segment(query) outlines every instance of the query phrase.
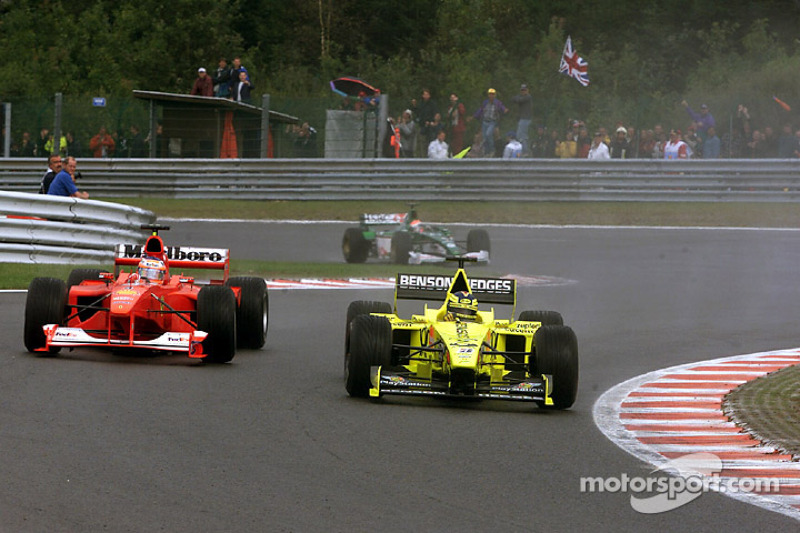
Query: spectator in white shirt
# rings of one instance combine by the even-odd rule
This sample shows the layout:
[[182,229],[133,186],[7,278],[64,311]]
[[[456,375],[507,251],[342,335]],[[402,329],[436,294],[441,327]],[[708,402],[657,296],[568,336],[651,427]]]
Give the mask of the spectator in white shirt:
[[444,130],[440,130],[434,140],[429,143],[428,150],[428,158],[433,159],[446,159],[449,157],[448,150],[449,152],[449,147],[445,140],[446,134]]
[[602,132],[596,132],[595,134],[587,157],[591,160],[605,160],[610,159],[610,155],[608,147],[605,143],[603,137],[604,137]]

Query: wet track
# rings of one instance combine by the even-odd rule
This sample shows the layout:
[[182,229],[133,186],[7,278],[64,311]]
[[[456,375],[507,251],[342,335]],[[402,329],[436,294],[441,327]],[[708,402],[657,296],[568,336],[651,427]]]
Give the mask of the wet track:
[[[626,493],[585,494],[580,492],[580,477],[645,476],[652,468],[617,448],[593,425],[592,404],[605,390],[623,380],[657,368],[735,354],[800,346],[797,318],[800,314],[800,233],[784,231],[597,229],[490,229],[495,271],[570,278],[577,284],[520,289],[518,309],[555,309],[577,333],[581,355],[581,378],[578,401],[570,412],[544,412],[526,404],[390,398],[377,402],[349,399],[342,384],[342,356],[345,310],[351,299],[392,299],[391,291],[272,291],[270,335],[263,351],[241,351],[229,366],[200,366],[181,357],[122,357],[79,349],[53,358],[32,357],[22,347],[23,294],[0,294],[0,400],[0,530],[7,531],[527,531],[640,531],[644,529],[711,531],[797,528],[793,519],[715,494],[706,494],[687,506],[657,516],[633,512]],[[169,243],[230,247],[235,258],[338,261],[343,225],[173,223],[165,238]]]

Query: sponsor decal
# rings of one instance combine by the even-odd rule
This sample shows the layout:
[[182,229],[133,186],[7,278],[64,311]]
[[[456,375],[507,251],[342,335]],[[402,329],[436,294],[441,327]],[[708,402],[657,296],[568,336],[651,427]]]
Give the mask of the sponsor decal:
[[400,376],[381,376],[380,384],[385,385],[390,385],[398,387],[430,388],[432,384],[428,383],[409,380]]
[[503,392],[507,392],[544,393],[544,388],[542,385],[534,383],[519,383],[521,384],[509,385],[502,385],[492,386],[490,391]]
[[[189,261],[219,263],[225,261],[229,251],[225,249],[196,248],[184,247],[184,249],[179,246],[172,247],[165,247],[168,260],[179,261]],[[137,244],[120,244],[118,251],[118,256],[122,258],[138,258],[142,256],[143,249],[143,245]]]
[[466,323],[456,322],[455,326],[457,338],[460,340],[469,340],[469,331]]
[[531,323],[516,323],[512,326],[508,327],[508,331],[512,332],[529,333],[533,333],[540,327]]
[[115,296],[128,295],[137,295],[138,293],[137,291],[128,289],[123,289],[115,292]]
[[[440,290],[445,290],[449,289],[453,278],[449,276],[430,275],[398,274],[398,286],[403,289]],[[472,292],[479,293],[500,293],[509,294],[513,293],[513,280],[496,278],[473,278],[468,281]]]
[[400,322],[393,322],[392,325],[395,328],[413,328],[418,329],[422,325],[424,328],[424,324],[422,324],[415,322],[402,321]]
[[400,223],[404,221],[406,215],[402,213],[395,214],[361,214],[361,220],[368,224],[396,224]]

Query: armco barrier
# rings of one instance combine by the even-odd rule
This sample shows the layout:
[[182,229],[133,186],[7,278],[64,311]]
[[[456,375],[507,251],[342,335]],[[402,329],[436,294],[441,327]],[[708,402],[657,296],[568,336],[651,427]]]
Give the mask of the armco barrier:
[[113,259],[113,252],[116,244],[124,242],[142,242],[148,233],[140,228],[141,224],[155,223],[156,217],[152,212],[133,207],[105,202],[25,193],[0,191],[0,262],[49,263],[110,263]]
[[[595,161],[580,159],[540,160],[465,159],[438,161],[423,159],[204,159],[81,159],[78,166],[83,176],[78,186],[96,197],[149,197],[272,200],[442,200],[553,201],[737,201],[792,202],[800,199],[800,160],[694,160],[672,161],[642,159]],[[0,190],[35,192],[46,166],[43,159],[0,159]]]

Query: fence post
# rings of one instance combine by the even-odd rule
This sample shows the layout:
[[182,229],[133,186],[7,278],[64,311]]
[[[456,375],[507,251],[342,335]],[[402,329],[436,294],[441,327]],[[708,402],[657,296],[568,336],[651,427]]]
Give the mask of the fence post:
[[10,158],[11,132],[11,103],[6,102],[3,103],[4,111],[4,140],[3,153],[5,158]]
[[53,146],[49,155],[56,154],[60,154],[61,125],[62,119],[62,104],[63,96],[61,92],[57,92],[55,95],[55,110],[54,123]]
[[261,147],[260,154],[261,158],[268,158],[269,140],[269,118],[270,98],[270,94],[262,94],[262,112],[261,129],[262,133],[261,138]]
[[149,124],[150,132],[149,136],[150,140],[149,151],[149,157],[153,159],[157,157],[157,149],[159,141],[157,131],[157,119],[155,101],[150,99],[149,106]]

